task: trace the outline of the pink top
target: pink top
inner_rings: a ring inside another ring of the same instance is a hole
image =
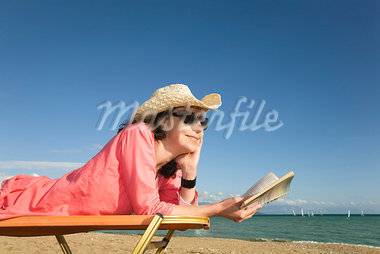
[[[108,142],[101,151],[97,154],[82,167],[68,173],[61,178],[53,179],[43,176],[35,177],[27,175],[18,175],[3,182],[0,191],[0,220],[19,216],[42,215],[115,215],[128,214],[149,215],[159,213],[166,215],[171,214],[175,205],[182,204],[189,205],[180,198],[180,183],[181,171],[177,171],[176,177],[167,179],[157,173],[156,164],[156,143],[153,133],[147,124],[137,123],[126,127]],[[198,194],[196,191],[195,206]]]

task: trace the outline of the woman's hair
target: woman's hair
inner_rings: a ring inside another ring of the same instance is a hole
[[[154,137],[156,141],[165,139],[166,137],[166,132],[161,128],[161,124],[165,118],[171,114],[171,110],[166,110],[168,111],[164,111],[157,114],[152,114],[144,117],[142,121],[150,125],[154,134]],[[166,178],[175,177],[175,173],[177,172],[178,168],[177,163],[173,160],[162,166],[158,171],[158,173],[162,175]],[[130,123],[130,120],[129,120],[121,124],[120,125],[117,133],[118,133],[130,124],[131,124],[138,123],[136,122],[138,121],[134,120]]]

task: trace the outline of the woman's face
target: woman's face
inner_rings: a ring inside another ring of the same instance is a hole
[[[166,140],[173,150],[177,151],[178,153],[183,154],[193,152],[202,144],[204,129],[201,125],[200,121],[195,121],[192,125],[184,123],[183,119],[185,116],[181,117],[177,116],[172,116],[165,121],[165,125],[163,127],[166,132]],[[193,107],[187,108],[183,107],[179,107],[172,110],[174,114],[191,114],[192,111],[196,116],[205,116],[205,111],[199,108]]]

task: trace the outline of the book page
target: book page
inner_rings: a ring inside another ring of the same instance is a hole
[[[244,201],[240,208],[243,209],[243,208],[255,206],[259,204],[263,206],[264,205],[277,199],[283,197],[287,195],[289,191],[291,182],[294,176],[294,172],[290,171],[290,172],[281,178],[275,181],[263,188],[260,186],[265,186],[262,182],[258,188],[260,188],[259,193],[256,188],[255,194],[251,195],[247,195],[246,197],[250,197],[245,201]],[[251,191],[256,184],[250,188],[243,196]],[[261,182],[262,178],[261,180],[257,183]]]
[[[267,187],[279,179],[276,175],[271,172],[265,176],[256,183],[241,196],[245,197],[248,197],[253,196],[258,193],[262,191]]]

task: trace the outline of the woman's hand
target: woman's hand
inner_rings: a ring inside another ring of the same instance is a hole
[[[195,178],[196,176],[198,161],[199,163],[200,154],[203,142],[203,139],[200,139],[199,143],[195,151],[194,152],[180,155],[174,160],[182,171],[183,177],[190,180]]]
[[[222,208],[218,215],[219,216],[232,220],[236,222],[242,222],[242,221],[252,217],[256,212],[258,210],[262,208],[262,206],[260,205],[249,208],[244,209],[240,209],[240,207],[243,202],[246,198],[244,197],[232,197],[219,202]]]

